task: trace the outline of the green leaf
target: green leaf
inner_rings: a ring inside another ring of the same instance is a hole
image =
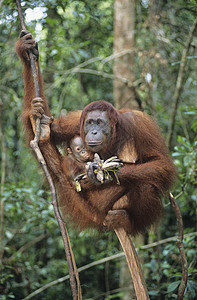
[[[187,287],[191,295],[192,299],[196,299],[197,291],[197,283],[191,280],[189,280],[187,284]]]
[[[182,280],[177,280],[179,281],[176,281],[170,284],[168,287],[167,293],[170,293],[176,290],[179,285],[181,281]]]
[[[159,295],[159,291],[158,291],[153,290],[149,292],[149,295],[152,296],[158,296]]]

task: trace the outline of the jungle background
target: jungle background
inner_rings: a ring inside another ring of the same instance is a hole
[[[176,199],[182,214],[184,227],[184,242],[189,271],[188,283],[184,299],[197,299],[196,243],[197,165],[197,32],[196,26],[197,4],[195,0],[180,0],[174,1],[160,0],[126,1],[114,0],[76,0],[45,0],[43,1],[22,1],[22,7],[28,29],[39,43],[40,61],[45,84],[45,94],[53,115],[57,117],[62,109],[66,112],[82,108],[93,100],[105,99],[118,107],[140,107],[154,118],[160,126],[169,148],[178,172],[178,178],[172,192]],[[0,299],[72,299],[69,281],[58,282],[58,279],[68,274],[68,270],[61,235],[54,215],[50,193],[42,172],[26,144],[21,122],[23,90],[22,66],[15,52],[14,47],[21,31],[15,1],[0,1],[0,175],[1,226],[0,233]],[[99,233],[90,231],[76,232],[66,222],[78,268],[105,258],[110,258],[106,262],[100,263],[80,272],[83,299],[136,299],[130,292],[130,278],[125,266],[124,257],[113,259],[113,255],[122,251],[114,233]],[[175,299],[181,276],[180,255],[176,244],[177,220],[167,197],[164,201],[164,217],[159,225],[144,236],[134,240],[141,260],[147,285],[151,299]],[[27,296],[47,284],[49,286],[35,297]],[[123,34],[125,25],[129,34]],[[151,243],[164,241],[156,246]],[[144,250],[142,245],[150,245]],[[50,283],[57,280],[51,287]]]

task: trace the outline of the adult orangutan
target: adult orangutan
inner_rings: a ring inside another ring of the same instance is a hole
[[[143,232],[158,220],[162,214],[161,196],[169,190],[175,178],[175,169],[159,129],[152,119],[145,113],[133,110],[117,110],[109,103],[105,101],[95,101],[86,106],[82,111],[72,112],[65,116],[61,115],[59,119],[55,120],[51,123],[50,119],[51,115],[43,92],[41,75],[39,70],[39,79],[41,94],[41,98],[35,98],[30,65],[27,52],[31,51],[38,57],[35,41],[30,33],[22,30],[19,40],[16,45],[16,50],[24,65],[25,96],[23,101],[24,109],[22,119],[28,138],[32,140],[34,129],[34,117],[41,117],[41,139],[39,143],[40,147],[58,191],[59,203],[63,213],[67,213],[75,225],[81,229],[94,227],[102,229],[104,224],[109,228],[123,227],[129,233],[133,235]],[[117,155],[123,164],[118,173],[119,184],[117,184],[117,177],[112,175],[112,180],[104,180],[102,184],[97,178],[95,172],[95,162],[89,163],[87,170],[87,178],[81,181],[82,190],[78,193],[70,183],[63,167],[64,163],[64,156],[60,154],[57,146],[63,142],[69,143],[73,137],[80,134],[92,160],[97,152],[103,161]]]

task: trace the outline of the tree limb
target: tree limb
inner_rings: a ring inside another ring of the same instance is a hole
[[[71,247],[67,230],[65,225],[62,219],[58,208],[57,199],[55,188],[52,178],[48,170],[46,163],[38,145],[40,137],[40,120],[38,117],[36,120],[35,135],[34,140],[30,141],[30,145],[36,155],[37,159],[42,167],[50,187],[52,198],[52,202],[54,209],[55,215],[59,225],[63,240],[68,266],[70,277],[70,283],[74,300],[81,299],[81,288],[73,253]],[[38,79],[38,66],[34,59],[33,54],[29,50],[29,55],[31,68],[35,92],[35,97],[40,97],[40,91]],[[21,24],[22,29],[25,30],[26,28],[22,12],[20,0],[16,0],[19,17]]]
[[[188,275],[188,267],[185,253],[183,245],[183,223],[181,213],[174,197],[170,192],[169,194],[169,199],[173,208],[175,212],[178,224],[178,234],[177,243],[179,250],[181,258],[182,270],[182,278],[181,283],[178,290],[177,300],[182,300],[184,295],[185,290],[187,285]]]
[[[10,263],[17,255],[22,253],[27,250],[27,249],[31,247],[35,244],[39,242],[49,236],[49,233],[45,234],[43,234],[39,236],[28,242],[28,243],[24,245],[15,252],[14,253],[14,254],[7,259],[6,258],[5,263]]]
[[[197,27],[197,18],[196,18],[192,27],[190,31],[188,39],[186,45],[185,49],[183,51],[182,55],[181,62],[177,79],[175,91],[174,96],[174,100],[172,106],[172,111],[171,115],[170,122],[167,139],[166,141],[169,148],[171,147],[172,140],[174,128],[175,126],[175,122],[177,110],[179,104],[182,87],[184,76],[185,69],[187,60],[187,56],[190,48],[193,37],[194,34]]]
[[[124,258],[125,254],[124,252],[120,252],[120,253],[101,259],[97,261],[95,261],[79,268],[78,267],[78,271],[79,273],[93,267],[107,262],[116,259]],[[39,294],[45,290],[57,284],[64,282],[64,281],[69,279],[69,275],[66,275],[66,276],[59,278],[58,279],[48,283],[43,286],[30,294],[22,300],[26,300],[30,299]],[[136,249],[136,251],[148,249],[153,248],[159,245],[163,244],[177,240],[178,236],[175,236],[165,239],[146,245],[144,245]],[[185,233],[184,238],[193,236],[197,236],[197,232],[193,232],[193,233],[186,234]]]
[[[4,251],[4,207],[3,196],[5,180],[6,168],[6,149],[3,132],[2,125],[2,110],[3,104],[0,98],[0,132],[1,150],[2,155],[1,162],[1,169],[0,194],[0,261],[1,263]]]
[[[117,228],[119,229],[114,229],[114,230],[116,234],[125,253],[126,258],[129,269],[132,279],[135,291],[136,296],[138,300],[149,300],[149,297],[147,288],[142,269],[139,260],[137,253],[133,244],[129,236],[123,228]]]

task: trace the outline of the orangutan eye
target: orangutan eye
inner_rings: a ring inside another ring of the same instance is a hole
[[[81,149],[78,145],[78,147],[76,147],[76,151],[79,152],[81,151]]]
[[[87,121],[88,125],[92,125],[93,124],[93,120],[91,119],[90,119]]]
[[[97,119],[97,125],[101,126],[105,123],[104,122],[102,119]]]

